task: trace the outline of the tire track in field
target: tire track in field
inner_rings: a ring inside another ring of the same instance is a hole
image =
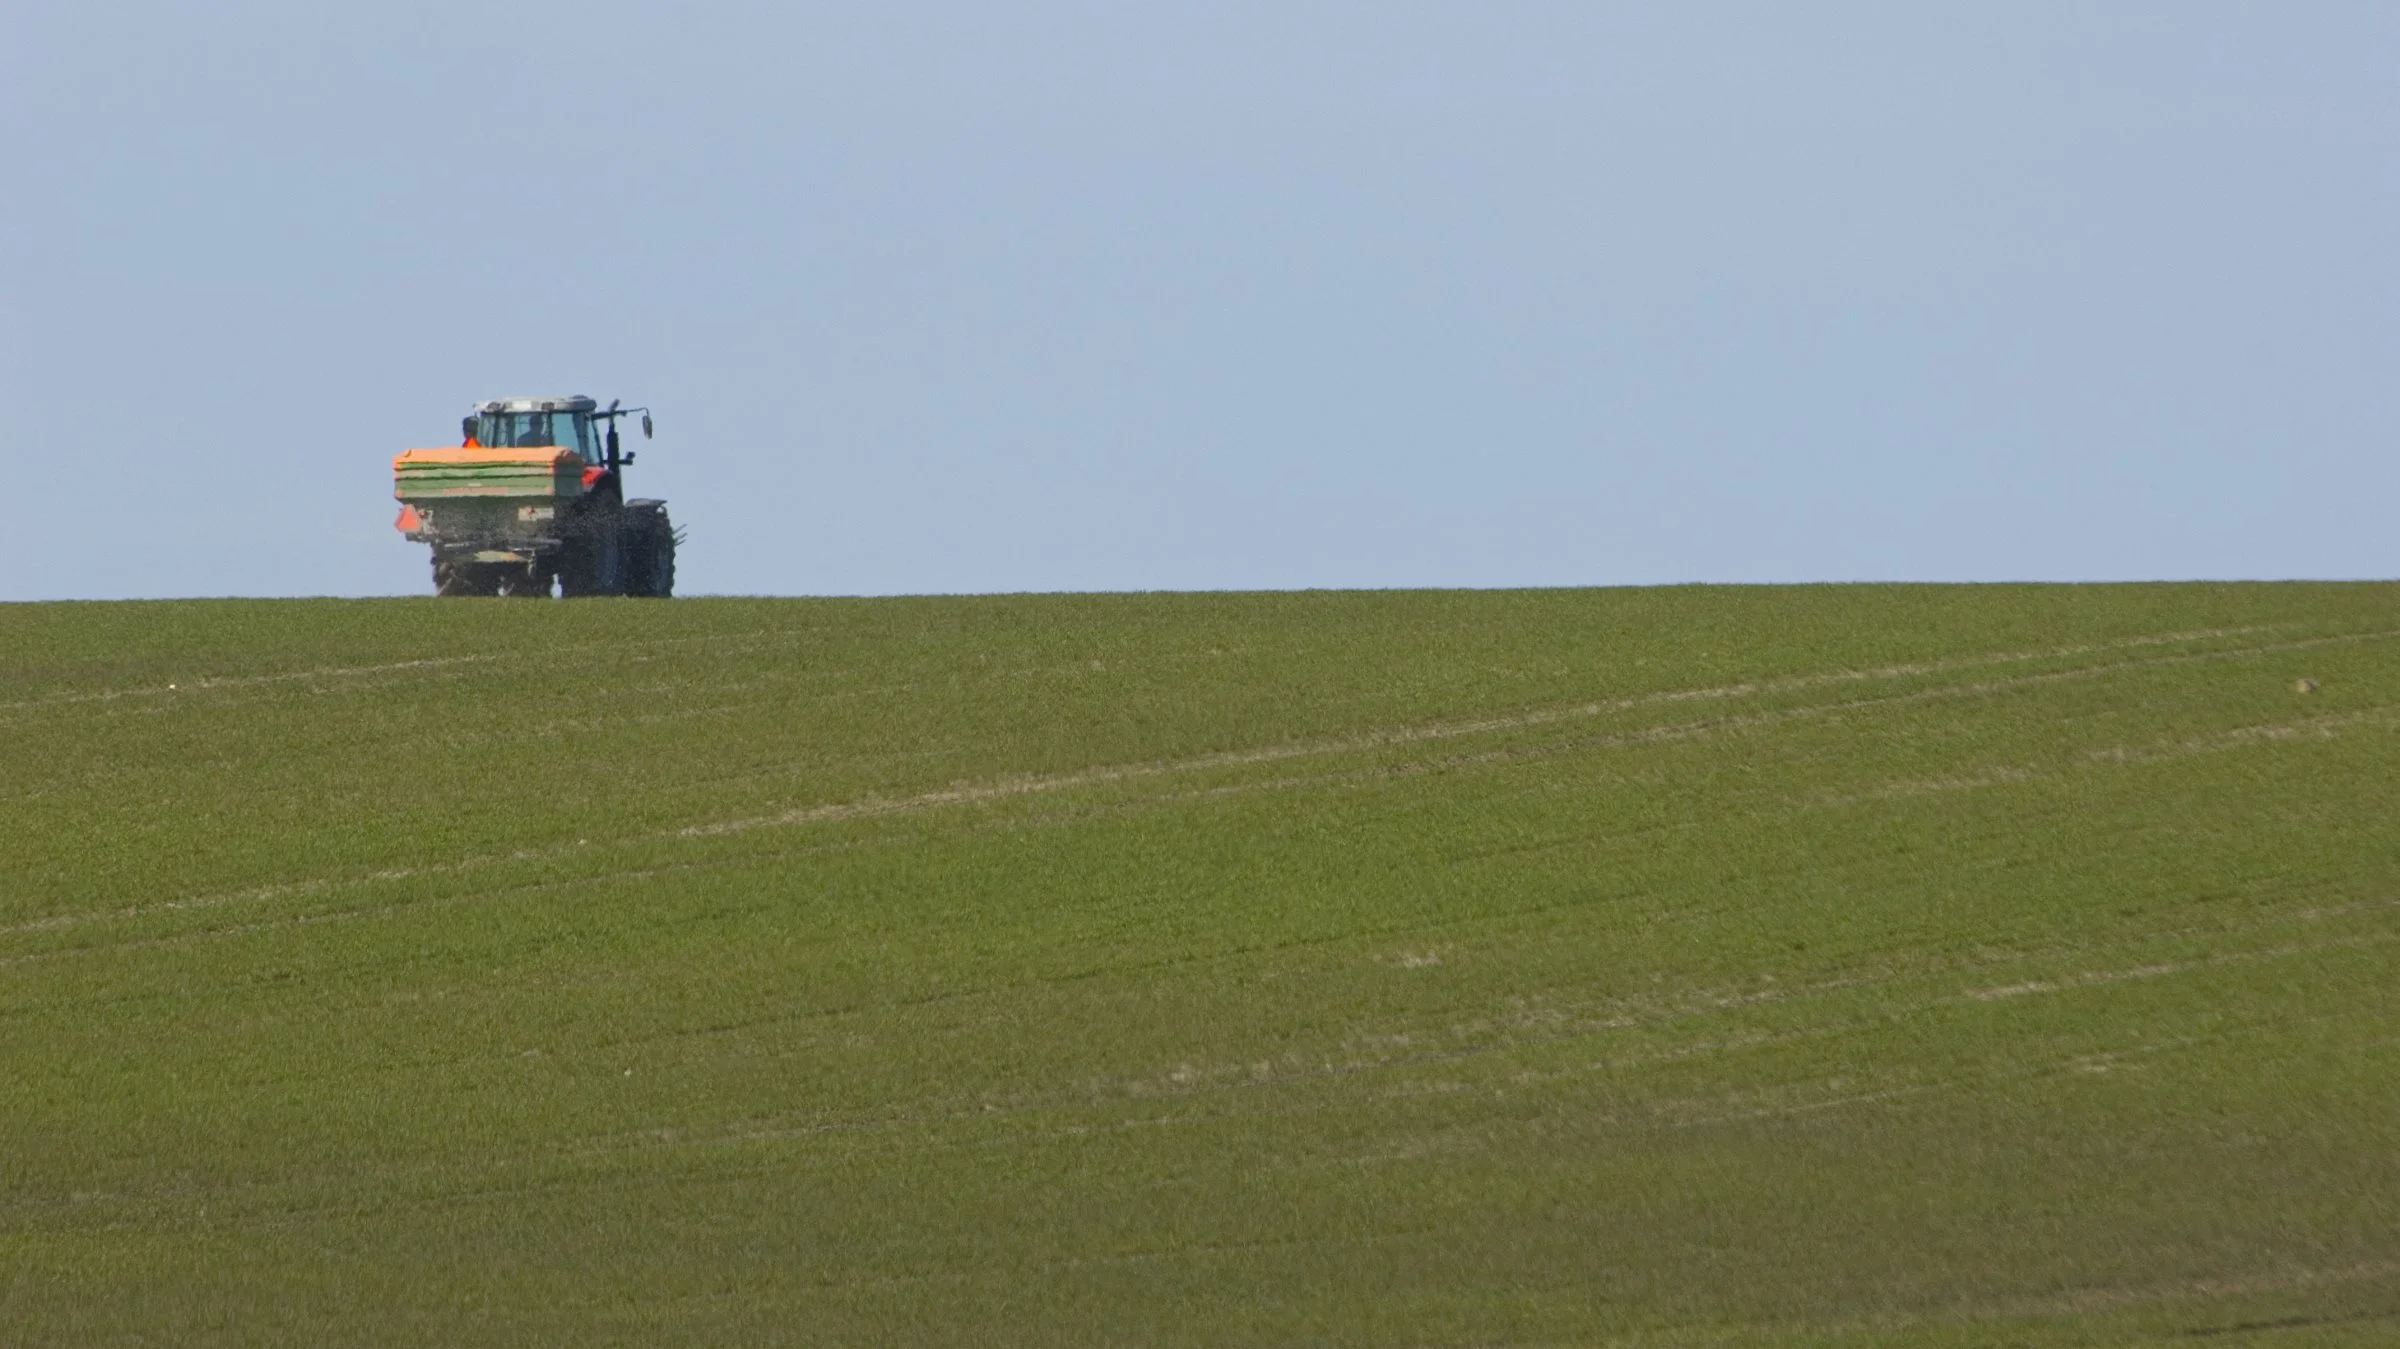
[[[927,1127],[983,1116],[1034,1115],[1119,1102],[1194,1103],[1226,1094],[1483,1062],[1628,1030],[1658,1030],[1725,1011],[1795,1003],[1917,976],[1895,973],[1889,977],[1824,981],[1783,995],[1770,990],[1696,999],[1685,1005],[1471,1045],[1322,1063],[1275,1072],[1266,1064],[1197,1071],[1188,1064],[1150,1079],[1120,1084],[1121,1096],[1065,1095],[925,1113],[920,1118],[843,1122],[816,1120],[777,1130],[750,1120],[710,1138],[688,1129],[627,1146],[729,1146],[831,1133],[893,1131],[912,1125]],[[1826,1083],[1841,1095],[1810,1095],[1794,1090],[1811,1084],[1795,1081],[1728,1096],[1653,1098],[1630,1102],[1628,1112],[1578,1113],[1577,1119],[1635,1132],[1678,1131],[1786,1119],[1867,1105],[1929,1098],[1963,1087],[1989,1087],[2066,1073],[2099,1073],[2160,1053],[2235,1037],[2283,1031],[2329,1018],[2264,1018],[2229,1030],[2150,1041],[2124,1049],[2015,1063],[1999,1070],[1845,1090],[1840,1078]],[[1855,1015],[1773,1031],[1758,1030],[1556,1068],[1517,1071],[1502,1081],[1403,1082],[1373,1092],[1380,1101],[1511,1092],[1589,1077],[1878,1031],[1934,1011],[1986,1000],[1976,993],[1947,992]],[[2260,963],[2327,950],[2356,949],[2400,941],[2400,932],[2349,936],[2226,954],[2167,966],[2104,971],[2066,978],[2040,991],[2069,991],[2131,980]],[[1222,1113],[1189,1113],[1092,1129],[1074,1125],[1042,1131],[1045,1138],[1148,1127],[1223,1123]],[[1365,1104],[1318,1101],[1262,1113],[1285,1117]],[[1331,1158],[1344,1163],[1408,1158]],[[2351,909],[2396,907],[2389,901]],[[1783,1096],[1760,1104],[1760,1095]]]
[[[928,1131],[969,1123],[1036,1123],[1011,1138],[964,1145],[1026,1147],[1126,1131],[1223,1125],[1236,1116],[1195,1110],[1091,1123],[1041,1122],[1042,1117],[1083,1110],[1189,1106],[1223,1095],[1482,1060],[1629,1029],[1660,1029],[1726,1011],[1814,1000],[1831,994],[1924,977],[1913,971],[1890,971],[1874,977],[1828,980],[1790,990],[1701,990],[1671,1006],[1643,1006],[1645,1014],[1509,1037],[1500,1042],[1307,1066],[1291,1072],[1168,1073],[1164,1090],[1119,1082],[1113,1092],[1079,1084],[995,1101],[988,1096],[927,1100],[841,1114],[771,1115],[582,1135],[478,1157],[474,1176],[459,1176],[458,1158],[430,1154],[368,1168],[388,1187],[455,1177],[468,1188],[414,1187],[362,1204],[354,1199],[298,1204],[280,1199],[238,1221],[246,1229],[284,1226],[327,1214],[439,1209],[611,1183],[607,1176],[542,1174],[545,1167],[660,1153],[715,1151],[818,1139],[872,1139],[893,1152],[963,1146],[925,1137]],[[1639,1109],[1597,1119],[1610,1128],[1641,1132],[1690,1130],[1796,1117],[1884,1102],[1918,1099],[1964,1085],[1990,1085],[2077,1069],[2080,1061],[2043,1058],[1989,1074],[1899,1084],[1833,1096],[1799,1094],[1760,1103],[1757,1096],[1666,1097],[1628,1103]],[[1506,1090],[1874,1030],[1940,1008],[1984,1001],[1976,992],[1949,991],[1860,1015],[1777,1031],[1757,1031],[1510,1076]],[[2392,932],[2296,942],[2179,963],[2176,973],[2274,960],[2326,949],[2363,947],[2400,939]],[[202,1185],[182,1197],[214,1208],[329,1180],[330,1170]],[[1365,1106],[1367,1101],[1297,1101],[1240,1112],[1239,1118],[1287,1118]],[[2158,976],[2153,965],[2061,978],[2055,992]],[[1474,1093],[1492,1085],[1436,1084],[1387,1088],[1379,1096]],[[65,1209],[61,1202],[36,1200],[0,1206],[20,1222]],[[2400,906],[2400,901],[2376,901],[2277,917],[2315,918]],[[2143,1043],[2144,1056],[2222,1035]],[[2229,1033],[2259,1033],[2290,1024],[2266,1020]],[[1396,1156],[1328,1159],[1339,1164],[1408,1159]],[[359,1168],[344,1167],[344,1184],[356,1187]],[[1954,978],[1994,959],[1950,969]],[[629,1042],[590,1046],[600,1054]]]
[[[1711,700],[1839,683],[1911,677],[1929,673],[2252,634],[2270,630],[2270,625],[2142,635],[2108,643],[2075,645],[2042,651],[1996,653],[1941,662],[1889,666],[1870,671],[1832,670],[1751,683],[1668,691],[1534,712],[1519,717],[1427,724],[1357,740],[1306,743],[1227,752],[1190,759],[1121,765],[1047,777],[1021,777],[898,798],[807,807],[749,819],[691,825],[658,837],[707,837],[769,827],[885,815],[1220,767],[1239,766],[1538,725],[1648,706]],[[481,865],[570,855],[582,845],[457,859],[449,863],[386,869],[360,876],[317,878],[109,910],[52,916],[0,929],[0,935],[53,930],[95,921],[135,917],[148,912],[217,907],[321,892],[329,888],[452,873]],[[334,667],[232,678],[232,684],[259,684],[344,675],[363,675],[503,659],[499,656],[469,655],[365,666]],[[164,694],[154,687],[65,696],[63,701],[91,701]],[[62,700],[51,699],[0,705],[0,711]]]
[[[186,691],[199,692],[310,680],[335,680],[484,663],[503,658],[495,655],[468,654],[455,656],[423,658],[371,665],[331,666],[264,674],[227,676],[201,676],[165,684],[75,693],[64,693],[0,704],[0,713],[118,701],[132,698],[161,697]]]
[[[1869,1317],[1849,1316],[1837,1321],[1793,1315],[1733,1322],[1731,1331],[1713,1323],[1701,1328],[1709,1343],[1792,1342],[1881,1344],[1934,1332],[1944,1343],[2009,1344],[2049,1343],[2066,1330],[2062,1343],[2117,1343],[2151,1345],[2229,1337],[2249,1344],[2252,1336],[2277,1337],[2289,1332],[2342,1329],[2400,1320],[2400,1311],[2389,1310],[2296,1315],[2180,1329],[2124,1330],[2094,1332],[2089,1326],[2033,1328],[1996,1324],[2030,1318],[2085,1318],[2100,1312],[2133,1307],[2168,1306],[2189,1300],[2240,1298],[2400,1278],[2400,1260],[2385,1259],[2329,1267],[2281,1263],[2272,1269],[2169,1283],[2090,1285],[2042,1294],[1998,1292],[1914,1311],[1886,1309]],[[1597,1343],[1632,1346],[1658,1342],[1655,1335],[1615,1335]],[[1987,1331],[1952,1340],[1960,1331]]]
[[[54,694],[0,703],[0,714],[189,693],[268,686],[291,682],[353,679],[479,664],[502,664],[522,660],[538,660],[548,663],[583,653],[604,653],[641,659],[656,651],[688,645],[720,643],[746,650],[769,644],[756,640],[784,635],[779,630],[763,629],[725,634],[698,634],[629,643],[586,643],[529,650],[469,653],[369,664],[319,666],[305,669],[242,675],[201,675],[168,683]]]
[[[1963,1323],[1972,1325],[1989,1319],[2034,1316],[2082,1316],[2109,1308],[2174,1302],[2194,1298],[2232,1298],[2400,1277],[2400,1260],[2379,1260],[2329,1268],[2284,1265],[2272,1271],[2149,1286],[2120,1285],[2088,1287],[2057,1294],[2000,1298],[1967,1307]],[[2198,1338],[2365,1324],[2400,1319],[2400,1311],[2385,1310],[2267,1320],[2261,1323],[2158,1332],[2138,1337],[2153,1344],[2168,1338]],[[1918,1323],[1928,1327],[1961,1325],[1959,1316],[1926,1317]],[[1878,1321],[1859,1328],[1873,1335],[1889,1335],[1889,1324]]]
[[[331,665],[254,674],[198,675],[169,682],[75,692],[61,692],[0,703],[0,714],[208,691],[317,680],[340,680],[466,665],[537,661],[547,666],[581,654],[618,656],[633,664],[647,663],[663,650],[704,645],[726,652],[750,653],[799,645],[825,636],[821,630],[762,628],[723,633],[695,633],[630,642],[592,642],[528,649],[456,654],[369,664]],[[1088,669],[1086,661],[1045,661],[1032,664],[974,668],[964,673],[979,677]],[[839,678],[850,671],[836,668],[780,669],[774,673],[772,683],[815,682]],[[877,691],[903,691],[917,687],[919,681],[903,681],[865,690],[840,690],[828,696],[850,698]],[[2255,632],[2288,625],[2258,625],[2209,631],[2201,636]],[[655,688],[684,688],[693,681],[678,679]],[[13,724],[26,718],[0,716],[0,724]],[[1192,658],[1187,652],[1175,660],[1188,664]]]
[[[2136,746],[2112,746],[2086,751],[2078,763],[2046,766],[2030,764],[2002,765],[1955,777],[1896,781],[1862,791],[1821,798],[1808,804],[1811,809],[1830,809],[1876,801],[1897,800],[2014,785],[2059,777],[2074,767],[2097,765],[2134,766],[2161,763],[2268,744],[2337,739],[2342,731],[2355,728],[2400,725],[2400,704],[2382,706],[2285,722],[2256,724],[2211,734]]]
[[[1050,775],[1032,775],[958,786],[912,796],[800,807],[778,813],[690,825],[677,832],[681,837],[716,837],[763,829],[891,815],[1188,773],[1363,752],[1596,719],[1651,707],[1746,698],[1852,683],[1881,682],[2009,664],[2252,634],[2268,629],[2255,627],[2148,635],[2114,642],[1855,670],[1838,670],[1717,686],[1659,692],[1508,715],[1405,726],[1353,736],[1223,752],[1189,758],[1114,765]],[[1627,745],[1652,743],[1741,726],[1765,724],[1786,714],[1769,713],[1750,718],[1721,718],[1628,734],[1620,742]],[[2194,658],[2274,652],[2333,642],[2400,636],[2399,629],[2367,634],[2343,634],[2300,642],[2195,654]],[[1962,687],[1954,696],[1972,696],[2044,677],[2024,676],[2014,680]],[[2155,662],[2131,662],[2058,673],[2055,677],[2086,677]],[[1824,705],[1815,715],[1887,703],[1889,698]]]
[[[1239,1062],[1200,1068],[1187,1063],[1117,1085],[1124,1098],[1161,1100],[1475,1062],[1632,1031],[1653,1031],[1734,1012],[1793,1006],[1912,980],[1955,979],[1982,966],[2010,963],[2011,958],[1997,958],[1932,974],[1896,969],[1784,988],[1696,990],[1664,1006],[1633,999],[1603,1002],[1606,1013],[1560,1010],[1454,1025],[1438,1032],[1400,1031],[1351,1038],[1349,1056],[1282,1071],[1260,1072],[1257,1064]],[[2322,952],[2366,949],[2400,942],[2400,931],[2359,933],[2115,969],[2104,969],[1981,989],[1953,989],[1833,1023],[1743,1034],[1599,1059],[1556,1069],[1521,1071],[1510,1078],[1517,1085],[1656,1066],[1717,1053],[1738,1052],[1873,1029],[1933,1012],[2266,963]],[[2394,901],[2347,906],[2353,912],[2394,908]],[[1450,1044],[1424,1043],[1436,1037],[1452,1038]],[[2162,940],[2148,935],[2121,944]]]
[[[1173,799],[1219,798],[1258,792],[1366,781],[1526,761],[1597,750],[1630,748],[1698,739],[1723,732],[1748,730],[1911,704],[1990,695],[2048,683],[2095,677],[2128,669],[2162,666],[2225,656],[2258,654],[2320,644],[2311,642],[2125,663],[1750,714],[1668,724],[1635,731],[1333,772],[1286,776],[1179,793]],[[2131,764],[2165,762],[2207,753],[2306,739],[2332,740],[2345,728],[2400,722],[2400,707],[2384,706],[2356,712],[2238,728],[2228,732],[2140,747],[2112,747],[2087,753],[2092,763]],[[2061,775],[2063,768],[2007,764],[1964,777],[1896,782],[1850,795],[1824,798],[1801,808],[1823,808],[2017,784]],[[979,799],[995,799],[1007,793],[993,792]]]
[[[1728,987],[1692,989],[1672,998],[1609,998],[1590,1011],[1554,1009],[1452,1025],[1435,1036],[1476,1036],[1472,1043],[1428,1044],[1425,1032],[1351,1036],[1334,1057],[1196,1066],[1187,1061],[1147,1076],[993,1101],[985,1097],[929,1103],[900,1114],[765,1117],[586,1137],[562,1148],[576,1154],[725,1146],[839,1134],[873,1134],[973,1120],[1028,1116],[1091,1106],[1157,1104],[1478,1061],[1629,1031],[1657,1031],[1741,1011],[1796,1005],[1910,981],[1948,984],[1939,992],[1838,1020],[1773,1031],[1761,1030],[1608,1057],[1559,1069],[1519,1071],[1508,1079],[1512,1087],[1628,1070],[1871,1030],[1945,1008],[1962,1008],[1994,1001],[1988,991],[1958,987],[1979,970],[2024,961],[2024,954],[2012,953],[1930,969],[1894,967],[1787,988]],[[2262,963],[2329,950],[2356,949],[2400,941],[2400,932],[2355,934],[2281,943],[2192,960],[2071,974],[2009,996],[2071,991],[2148,978]],[[2236,930],[2249,931],[2400,908],[2400,901],[2380,900],[2260,917]],[[1832,1107],[1812,1101],[1802,1108],[1670,1121],[1677,1128]],[[692,1036],[679,1031],[592,1046],[597,1053]],[[2179,932],[2144,933],[2115,945],[2146,945],[2175,940]],[[756,1027],[788,1016],[697,1032],[702,1035]],[[851,1015],[847,1009],[811,1014],[829,1018]],[[1169,1121],[1144,1121],[1109,1127],[1144,1127]],[[2053,1071],[2060,1065],[2047,1062],[2030,1071]]]
[[[762,830],[919,814],[952,806],[992,803],[1069,790],[1208,771],[1372,751],[1595,719],[1642,708],[1722,700],[2171,644],[2265,631],[2249,628],[2156,634],[2107,643],[1856,670],[1834,670],[1739,684],[1666,691],[1507,716],[1422,724],[1348,737],[969,784],[909,796],[824,804],[735,820],[695,824],[625,840],[637,844],[723,837]],[[1752,714],[1714,717],[1543,745],[1448,756],[1423,762],[1235,784],[1184,795],[1217,796],[1478,766],[1601,749],[1638,747],[1892,706],[1984,696],[2052,683],[2102,677],[2119,672],[2400,637],[2400,628],[2114,662]],[[528,862],[561,860],[590,848],[582,843],[513,850],[343,877],[312,878],[210,895],[55,915],[0,928],[0,937],[56,931],[103,921],[125,921],[157,913],[213,909]],[[111,943],[0,960],[1,965],[71,953],[116,949]],[[577,880],[602,882],[619,873],[601,872]],[[2248,728],[2245,734],[2263,735],[2274,728]]]
[[[918,1146],[905,1136],[968,1122],[1008,1122],[1094,1108],[1193,1105],[1210,1098],[1454,1065],[1468,1065],[1626,1030],[1656,1030],[1728,1010],[1789,1003],[1889,982],[1871,979],[1831,981],[1786,995],[1731,994],[1641,1016],[1485,1044],[1258,1071],[1261,1065],[1235,1064],[1218,1071],[1180,1066],[1154,1078],[1025,1094],[1000,1102],[986,1097],[923,1102],[915,1109],[849,1115],[771,1116],[644,1129],[566,1140],[515,1159],[518,1166],[553,1159],[602,1159],[641,1153],[729,1149],[830,1137],[881,1137],[895,1150]],[[2077,1060],[2041,1059],[1989,1074],[1729,1108],[1725,1097],[1645,1101],[1637,1114],[1604,1121],[1623,1129],[1680,1131],[1809,1115],[1831,1110],[1926,1097],[1962,1085],[2010,1081],[2077,1070]],[[1976,1002],[1975,994],[1951,991],[1827,1023],[1731,1036],[1556,1069],[1512,1073],[1505,1090],[1657,1066],[1717,1053],[1732,1053],[1877,1030],[1937,1010]],[[1095,1124],[1054,1124],[1034,1129],[1021,1143],[1057,1142],[1102,1133],[1227,1123],[1223,1113],[1189,1112]],[[2328,949],[2355,948],[2400,940],[2398,933],[2299,942],[2183,963],[2177,973],[2265,962]],[[1489,1090],[1469,1084],[1405,1084],[1378,1092],[1376,1099]],[[1242,1114],[1246,1118],[1263,1113],[1282,1118],[1360,1106],[1353,1102],[1310,1101]],[[2120,981],[2102,973],[2060,985],[2060,991]],[[2143,1046],[2145,1054],[2200,1041],[2199,1036]],[[2230,1034],[2261,1033],[2285,1024],[2268,1020]]]

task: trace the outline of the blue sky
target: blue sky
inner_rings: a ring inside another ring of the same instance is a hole
[[[2400,420],[2400,9],[2383,3],[1817,4],[1378,3],[705,5],[450,3],[372,8],[234,0],[211,7],[95,3],[0,10],[0,598],[422,593],[425,557],[390,529],[389,457],[408,445],[449,443],[469,403],[505,393],[581,392],[655,407],[660,433],[631,475],[688,529],[684,591],[771,594],[1852,580],[2390,576]]]

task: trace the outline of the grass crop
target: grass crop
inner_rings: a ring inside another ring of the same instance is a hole
[[[2400,1328],[2400,586],[2362,585],[1783,588],[870,600],[234,602],[0,607],[0,1343],[2061,1344],[2387,1342]]]

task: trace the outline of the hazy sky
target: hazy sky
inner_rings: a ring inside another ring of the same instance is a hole
[[[0,598],[423,593],[426,558],[391,529],[390,456],[448,442],[472,401],[517,392],[581,392],[655,407],[660,435],[628,476],[687,527],[684,591],[783,593],[1632,583],[1761,580],[2382,576],[2400,572],[2400,6],[2382,3],[1351,3],[397,4],[0,5]]]

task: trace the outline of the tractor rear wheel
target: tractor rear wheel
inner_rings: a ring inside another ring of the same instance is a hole
[[[559,571],[560,593],[564,598],[623,594],[625,587],[624,555],[619,532],[610,520],[604,527],[595,528],[571,541],[562,559]]]

